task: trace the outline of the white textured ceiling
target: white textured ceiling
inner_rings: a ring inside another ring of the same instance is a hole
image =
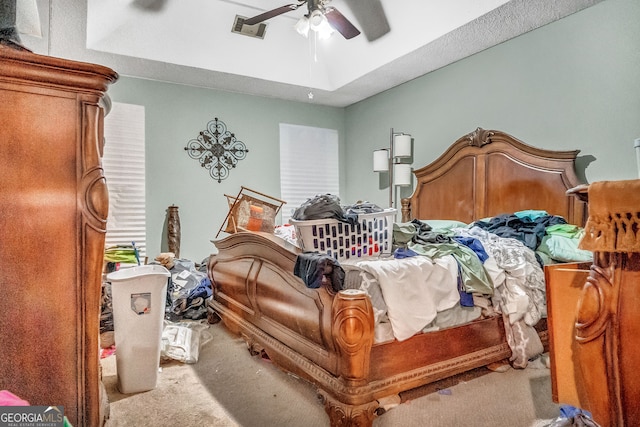
[[[306,11],[306,6],[268,20],[264,40],[230,32],[236,15],[249,17],[295,1],[283,0],[89,0],[78,10],[73,0],[50,0],[50,53],[104,64],[124,75],[332,106],[347,106],[414,78],[595,4],[600,0],[381,0],[391,31],[372,43],[362,34],[348,41],[336,33],[329,40],[306,39],[295,32],[293,25]],[[334,0],[330,3],[357,26],[362,27],[344,0]],[[307,97],[310,91],[314,95],[312,101]],[[145,8],[141,4],[155,6]]]

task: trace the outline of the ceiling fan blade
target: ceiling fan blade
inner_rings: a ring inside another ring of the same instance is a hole
[[[332,27],[341,34],[342,34],[345,39],[350,39],[360,34],[360,31],[341,13],[336,9],[331,7],[326,9],[324,13],[325,16]]]
[[[360,25],[366,37],[369,41],[373,41],[387,34],[390,30],[390,26],[380,0],[345,0]]]
[[[291,4],[280,7],[263,13],[245,20],[244,21],[244,25],[254,25],[279,15],[295,10],[303,4],[306,3],[306,0],[300,3],[296,4]]]

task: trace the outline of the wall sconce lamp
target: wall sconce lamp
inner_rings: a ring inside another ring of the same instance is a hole
[[[373,166],[374,172],[388,172],[389,180],[389,206],[394,208],[395,198],[395,186],[410,186],[412,182],[412,172],[411,163],[406,160],[412,157],[412,139],[411,135],[399,132],[395,132],[391,127],[390,136],[389,147],[373,151]]]

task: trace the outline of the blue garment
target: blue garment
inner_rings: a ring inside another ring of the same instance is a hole
[[[189,303],[193,300],[200,297],[206,299],[212,295],[212,285],[210,279],[207,277],[200,281],[198,285],[189,293],[187,299]]]
[[[588,418],[592,418],[592,416],[590,412],[570,405],[562,404],[561,406],[560,404],[560,409],[561,417],[569,419],[575,418],[574,417],[579,414],[583,414],[587,415]]]
[[[417,255],[419,254],[412,250],[407,248],[399,247],[394,252],[394,258],[399,259],[412,257]]]
[[[466,246],[473,250],[477,255],[481,262],[484,263],[489,257],[484,248],[481,242],[477,239],[472,237],[454,236],[453,239],[457,242]]]
[[[475,252],[479,259],[483,263],[488,259],[488,255],[485,250],[481,242],[477,239],[472,237],[458,236],[454,236],[453,240],[463,245],[468,247]],[[466,307],[471,307],[475,306],[472,293],[467,293],[464,289],[464,285],[461,274],[459,271],[458,280],[458,288],[460,296],[460,305]]]
[[[459,264],[459,265],[458,281],[457,279],[458,284],[458,288],[460,299],[460,305],[464,307],[474,307],[473,294],[469,293],[464,290],[464,285]]]

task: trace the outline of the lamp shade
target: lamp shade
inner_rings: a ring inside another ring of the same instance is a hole
[[[373,152],[373,168],[374,172],[383,172],[389,170],[389,155],[387,149],[380,149]]]
[[[411,135],[405,134],[400,134],[395,136],[394,141],[394,157],[410,157],[412,153],[412,146],[411,142],[412,140]]]
[[[327,21],[327,19],[323,13],[319,10],[317,9],[312,11],[308,18],[310,27],[312,30],[317,31],[320,29],[323,24],[323,23]]]
[[[399,163],[394,165],[394,185],[399,186],[410,186],[412,181],[411,177],[412,173],[412,169],[410,164]]]
[[[308,37],[308,35],[310,27],[308,18],[306,16],[302,16],[296,23],[294,27],[299,34],[305,37]]]

